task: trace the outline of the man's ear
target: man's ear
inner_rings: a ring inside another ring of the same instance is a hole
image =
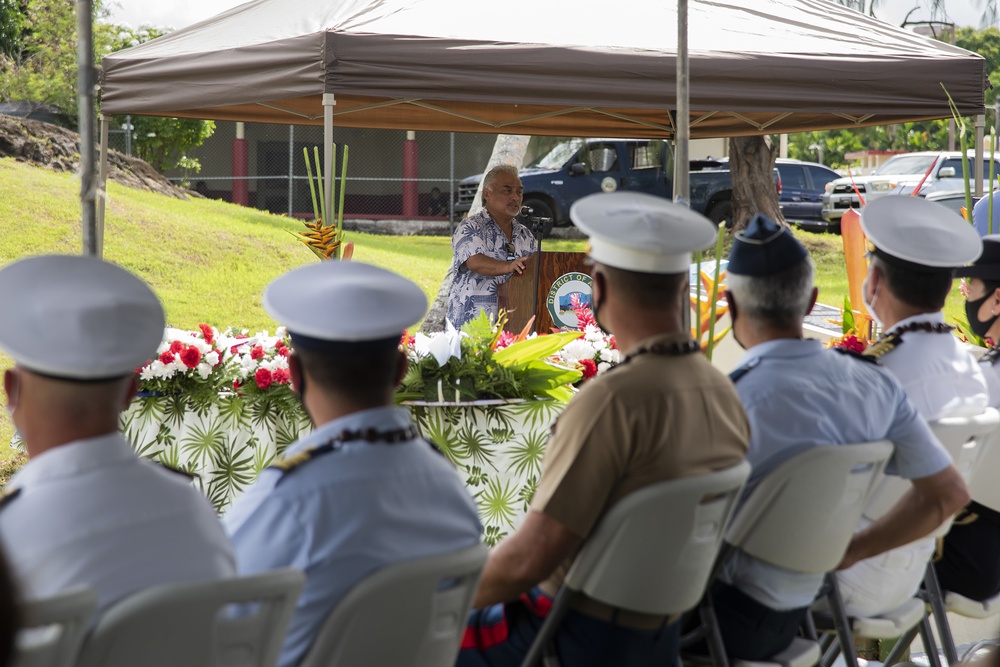
[[[300,357],[293,351],[288,358],[289,374],[291,383],[291,387],[294,393],[301,394],[300,389],[302,385],[302,370]]]
[[[19,386],[20,378],[17,369],[7,369],[4,374],[4,389],[7,396],[7,408],[11,410],[17,408],[19,393]]]
[[[128,408],[132,401],[138,393],[140,388],[140,379],[138,374],[134,373],[128,381],[128,384],[124,398],[124,402],[122,408],[123,411]]]
[[[724,294],[729,309],[730,315],[730,321],[732,322],[738,314],[737,310],[737,306],[732,294],[732,292],[728,290],[724,290],[723,294]]]
[[[398,368],[393,386],[397,387],[400,385],[408,370],[409,360],[406,354],[403,350],[399,350]]]
[[[818,288],[813,286],[812,290],[809,304],[805,312],[805,316],[811,313],[817,301],[818,295]]]

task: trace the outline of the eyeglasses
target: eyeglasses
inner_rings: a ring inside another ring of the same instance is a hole
[[[506,243],[506,249],[508,254],[507,261],[512,261],[516,258],[515,251],[515,247],[513,243]]]

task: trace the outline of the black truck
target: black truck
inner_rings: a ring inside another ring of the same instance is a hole
[[[569,208],[577,200],[589,194],[603,191],[632,190],[670,198],[673,193],[673,154],[669,143],[662,140],[618,139],[573,139],[558,144],[547,153],[519,171],[524,190],[523,205],[533,210],[533,216],[550,219],[543,231],[547,235],[553,225],[569,224]],[[732,213],[730,171],[725,163],[709,159],[692,161],[690,165],[690,191],[691,207],[718,223],[729,219]],[[456,215],[463,216],[470,210],[482,173],[459,180]]]

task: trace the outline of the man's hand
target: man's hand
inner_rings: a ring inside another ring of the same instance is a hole
[[[515,272],[519,274],[523,273],[527,259],[527,257],[522,257],[516,259],[509,262],[510,268],[510,272]]]

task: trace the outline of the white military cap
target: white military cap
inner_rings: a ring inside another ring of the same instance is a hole
[[[718,228],[705,216],[663,198],[643,193],[629,192],[594,193],[580,199],[570,207],[570,216],[573,222],[590,237],[589,255],[594,260],[608,266],[637,272],[666,274],[688,272],[691,261],[691,252],[709,247],[716,238]]]
[[[403,330],[421,320],[427,309],[427,300],[422,290],[413,282],[388,270],[355,261],[324,261],[294,269],[271,282],[264,292],[263,303],[268,313],[288,329],[296,346],[316,349],[333,349],[341,343],[388,342],[397,344]]]
[[[126,376],[154,356],[164,334],[164,313],[158,298],[142,280],[120,267],[92,257],[45,255],[20,260],[0,270],[0,344],[18,364],[31,371],[63,379],[80,380],[100,380]]]
[[[861,210],[861,227],[875,248],[874,253],[888,263],[923,272],[947,272],[977,260],[982,252],[982,241],[972,225],[958,214],[938,203],[921,198],[904,195],[886,195],[870,202]]]

